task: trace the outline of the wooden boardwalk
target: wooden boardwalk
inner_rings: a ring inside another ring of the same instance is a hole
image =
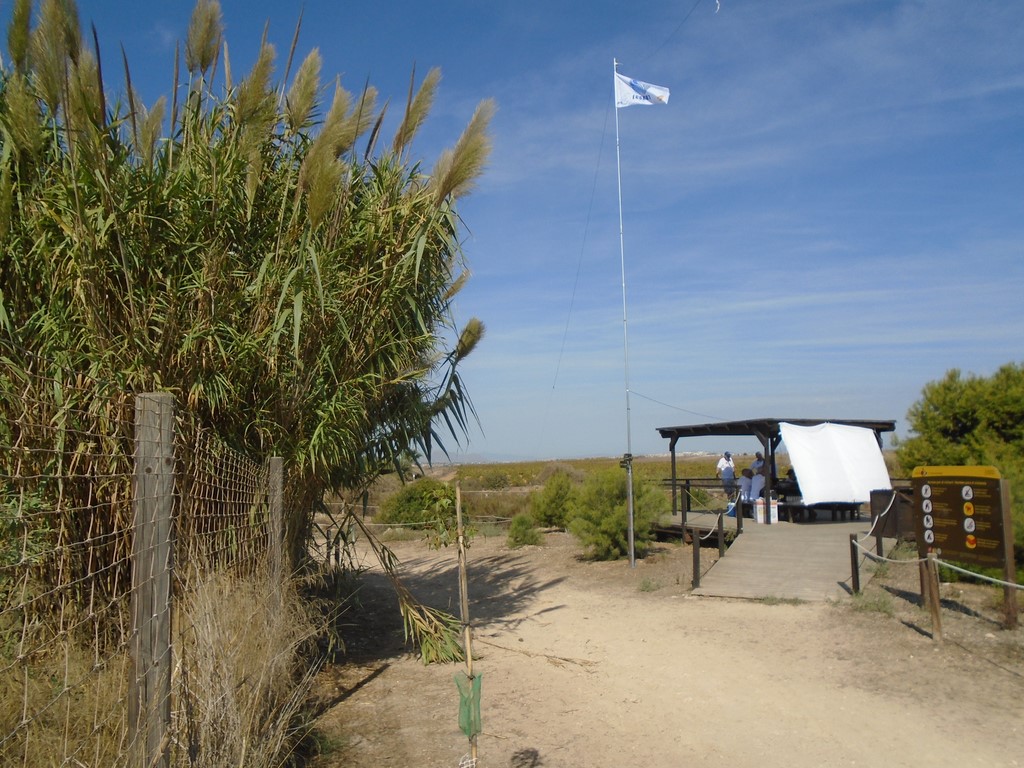
[[[766,598],[823,601],[851,595],[850,533],[856,533],[861,539],[870,528],[870,520],[861,519],[852,521],[820,521],[803,524],[781,522],[770,525],[759,525],[744,519],[743,533],[735,538],[725,554],[701,577],[701,586],[692,594],[709,596],[760,599]],[[871,572],[863,567],[862,554],[861,585],[865,583]],[[891,548],[892,542],[886,541],[885,551]],[[873,539],[864,546],[875,547]]]

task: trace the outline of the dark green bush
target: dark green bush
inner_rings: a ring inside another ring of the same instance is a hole
[[[549,477],[541,491],[534,493],[531,497],[531,514],[536,525],[547,527],[565,527],[574,488],[572,480],[566,472],[559,471],[554,473]]]
[[[612,560],[628,555],[628,518],[627,477],[623,471],[613,469],[591,475],[574,496],[568,523],[569,529],[587,549],[590,557],[600,560]],[[664,493],[634,476],[634,541],[637,554],[642,554],[653,537],[653,522],[670,507]]]
[[[533,521],[529,515],[525,514],[521,514],[513,518],[510,525],[508,534],[507,543],[510,548],[518,548],[524,546],[535,546],[541,544],[541,537],[540,533],[534,526]]]
[[[431,478],[422,478],[406,485],[382,504],[378,522],[388,524],[433,523],[451,516],[455,503],[455,490],[447,484]]]

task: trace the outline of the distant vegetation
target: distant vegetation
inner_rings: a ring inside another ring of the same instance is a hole
[[[467,518],[504,520],[508,527],[508,544],[514,547],[543,543],[537,529],[554,528],[570,530],[594,559],[612,559],[627,556],[626,472],[620,467],[618,457],[469,465],[436,468],[430,477],[402,486],[396,478],[386,478],[374,486],[370,504],[380,509],[376,521],[389,524],[418,522],[427,527],[435,522],[439,488],[458,482],[462,490],[463,507]],[[665,482],[672,476],[670,459],[664,456],[635,458],[634,465],[634,521],[636,549],[639,555],[653,538],[653,523],[670,509],[670,494]],[[679,457],[676,470],[678,478],[713,478],[716,456]]]

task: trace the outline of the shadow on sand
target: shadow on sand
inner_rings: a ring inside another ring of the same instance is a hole
[[[531,574],[523,558],[506,554],[484,556],[474,560],[472,546],[469,551],[470,620],[473,625],[498,624],[513,626],[541,614],[557,610],[562,606],[550,606],[523,617],[526,606],[540,594],[563,581],[562,577],[541,581]],[[388,577],[377,569],[359,576],[359,585],[340,627],[346,651],[336,660],[364,663],[392,658],[412,649],[406,641],[397,598]],[[416,599],[424,604],[457,616],[459,612],[458,565],[455,547],[425,556],[415,556],[401,561],[400,578]]]

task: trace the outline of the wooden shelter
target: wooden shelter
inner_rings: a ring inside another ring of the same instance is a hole
[[[756,437],[762,446],[764,458],[770,470],[766,475],[764,493],[766,498],[770,497],[777,470],[775,458],[776,451],[782,440],[780,424],[785,423],[807,427],[828,423],[839,424],[870,429],[874,432],[881,449],[882,443],[882,433],[895,431],[895,420],[800,419],[759,418],[755,419],[663,427],[657,428],[660,435],[670,441],[672,497],[673,516],[678,512],[676,448],[679,439],[688,437],[729,436]]]

